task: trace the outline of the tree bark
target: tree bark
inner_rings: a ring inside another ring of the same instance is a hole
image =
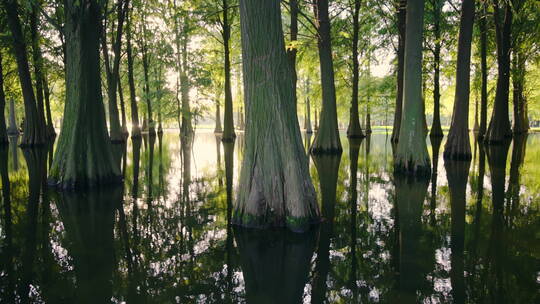
[[[0,50],[0,145],[8,144],[9,143],[6,125],[5,116],[5,108],[6,102],[4,90],[3,72],[2,59],[2,54]]]
[[[132,39],[131,26],[131,20],[132,12],[133,8],[131,7],[128,12],[126,30],[126,52],[128,67],[128,81],[130,96],[131,120],[132,125],[131,136],[133,138],[141,138],[141,130],[139,124],[138,108],[137,103],[136,96],[136,92],[134,80],[133,63],[132,45],[131,43]]]
[[[396,103],[394,119],[391,140],[393,143],[397,143],[399,139],[399,135],[401,126],[401,122],[403,109],[403,95],[404,63],[405,49],[406,27],[406,20],[407,4],[407,0],[398,0],[398,8],[397,15],[398,23],[397,21],[398,33],[398,48],[397,55],[398,59],[397,76],[397,86]]]
[[[221,133],[222,133],[221,118],[221,114],[219,98],[215,101],[216,105],[216,109],[215,122],[215,126],[214,133],[218,134]]]
[[[294,92],[295,108],[297,105],[297,91],[296,93],[297,85],[297,74],[296,67],[297,47],[295,43],[297,42],[298,30],[298,21],[299,7],[298,0],[289,0],[290,18],[290,38],[291,46],[287,48],[287,52],[290,64],[293,85],[294,89],[293,94]]]
[[[46,73],[43,73],[43,82],[44,92],[45,106],[47,122],[47,135],[49,139],[52,139],[56,137],[56,131],[54,127],[54,123],[52,119],[50,100],[50,90],[48,82]]]
[[[120,181],[120,171],[117,164],[114,160],[107,129],[101,89],[101,79],[99,59],[99,46],[101,33],[99,32],[102,8],[97,0],[83,0],[77,3],[68,1],[65,6],[66,22],[65,26],[66,42],[66,103],[63,122],[49,179],[49,184],[65,189],[83,188],[107,184]]]
[[[233,104],[232,98],[231,85],[230,49],[229,46],[230,38],[230,34],[231,26],[229,22],[228,10],[230,9],[228,4],[228,0],[223,0],[223,23],[222,34],[224,50],[224,74],[225,79],[224,88],[225,92],[224,115],[224,120],[223,133],[222,140],[228,142],[233,141],[236,137],[234,129]]]
[[[349,125],[347,131],[347,136],[350,138],[360,138],[364,137],[360,124],[359,117],[358,107],[359,65],[358,56],[359,26],[359,15],[361,3],[361,0],[354,0],[353,23],[352,53],[353,66],[352,93],[350,112]]]
[[[404,64],[404,78],[403,111],[401,119],[401,124],[398,143],[395,158],[395,169],[404,173],[416,175],[420,174],[429,177],[430,170],[430,162],[425,139],[425,131],[423,123],[422,77],[422,42],[423,32],[424,2],[419,0],[410,0],[407,5],[405,53]]]
[[[330,22],[328,10],[329,5],[328,0],[316,0],[314,7],[315,21],[317,25],[319,55],[322,93],[322,108],[319,129],[315,136],[313,144],[311,148],[311,153],[317,154],[328,153],[340,153],[342,149],[340,140],[337,120],[336,95],[331,44]]]
[[[485,139],[488,144],[500,144],[512,135],[509,119],[509,94],[511,38],[512,12],[512,5],[505,2],[504,7],[504,19],[502,22],[500,17],[501,11],[498,0],[494,0],[493,4],[494,8],[494,14],[496,33],[498,70],[498,74],[495,100],[492,115]]]
[[[529,124],[527,111],[526,100],[524,95],[525,79],[526,68],[525,59],[519,47],[514,46],[512,59],[513,63],[512,73],[513,91],[513,109],[514,119],[513,134],[523,134],[528,132],[529,128]]]
[[[319,221],[319,212],[314,189],[308,170],[308,160],[303,150],[301,136],[294,104],[290,67],[285,50],[279,0],[258,1],[254,0],[240,0],[240,15],[242,39],[242,51],[244,86],[244,101],[247,112],[247,121],[245,133],[245,148],[239,183],[241,185],[234,208],[233,222],[238,225],[252,227],[285,226],[294,231],[306,231],[312,223]]]
[[[16,0],[2,0],[2,4],[5,10],[8,23],[12,37],[12,50],[16,59],[19,78],[23,96],[25,112],[25,117],[23,129],[23,135],[20,146],[37,146],[45,144],[46,140],[46,133],[39,115],[32,83],[28,61],[26,41],[23,35],[22,28],[18,14],[19,8]]]
[[[127,123],[125,107],[125,103],[123,91],[120,77],[118,77],[118,82],[117,80],[118,86],[118,92],[120,101],[121,117],[121,126],[122,134],[124,138],[124,141],[129,135],[129,133],[127,129]]]
[[[470,84],[470,70],[471,54],[475,4],[473,0],[463,0],[458,43],[458,49],[456,75],[456,81],[455,98],[451,125],[447,141],[445,145],[444,158],[458,160],[469,160],[472,158],[469,134],[469,106]]]
[[[192,115],[190,105],[189,93],[190,89],[190,81],[188,77],[188,65],[187,60],[188,56],[188,51],[187,46],[189,37],[188,34],[188,24],[186,19],[185,21],[183,30],[182,49],[182,67],[180,77],[181,94],[182,114],[182,134],[185,136],[191,136],[193,132],[192,121]]]
[[[442,4],[440,0],[433,0],[433,6],[434,30],[435,44],[433,53],[434,57],[434,88],[433,92],[434,106],[434,110],[432,126],[430,132],[430,137],[443,137],[443,132],[441,127],[440,114],[440,65],[441,43],[441,28],[440,28],[442,8]]]
[[[10,136],[17,136],[19,135],[19,131],[16,120],[15,107],[14,101],[12,98],[10,101],[9,126],[7,130],[7,134]]]
[[[32,47],[32,57],[34,72],[34,76],[36,99],[37,112],[38,116],[38,120],[40,127],[46,130],[45,112],[44,105],[44,86],[43,82],[44,78],[43,71],[43,60],[40,47],[40,38],[38,29],[39,21],[39,14],[40,6],[39,1],[35,1],[32,5],[30,20],[31,45]]]
[[[144,91],[145,99],[147,107],[147,119],[146,117],[147,125],[147,131],[150,136],[154,136],[156,135],[152,111],[152,104],[150,96],[149,61],[148,47],[146,39],[147,30],[146,29],[146,21],[143,17],[142,23],[141,38],[139,42],[141,50],[142,56],[143,69],[144,81]]]

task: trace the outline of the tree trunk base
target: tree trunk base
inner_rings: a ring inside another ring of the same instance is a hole
[[[432,128],[430,133],[429,136],[431,138],[442,138],[444,137],[444,133],[443,133],[442,129],[436,129]]]
[[[430,179],[431,175],[431,167],[429,158],[422,163],[415,162],[412,160],[405,162],[397,161],[394,165],[394,174],[401,176],[411,176],[415,177],[419,179]]]
[[[320,155],[324,154],[333,155],[341,154],[342,152],[342,148],[340,147],[325,148],[323,147],[316,147],[312,146],[310,149],[310,152],[311,154]]]

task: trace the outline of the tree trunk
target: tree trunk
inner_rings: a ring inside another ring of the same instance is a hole
[[[399,5],[397,15],[398,23],[397,21],[398,33],[398,47],[397,54],[398,58],[397,77],[397,85],[396,104],[395,111],[392,134],[391,140],[393,143],[397,143],[399,139],[401,124],[403,108],[403,87],[404,71],[405,63],[404,59],[405,53],[406,24],[407,0],[399,0]]]
[[[224,87],[225,91],[224,116],[224,120],[223,133],[222,140],[228,142],[233,141],[236,137],[234,129],[233,104],[232,98],[231,85],[231,77],[230,54],[229,41],[230,43],[230,32],[231,26],[229,22],[228,10],[230,9],[228,4],[228,0],[223,0],[223,29],[222,29],[224,52],[224,74],[225,80]]]
[[[39,1],[35,1],[32,5],[30,20],[31,43],[32,49],[32,58],[34,71],[34,75],[36,99],[37,112],[38,116],[38,120],[40,127],[46,130],[45,114],[44,105],[44,89],[43,82],[44,78],[43,71],[43,60],[40,47],[40,38],[38,30],[39,18],[39,12],[40,8]]]
[[[25,117],[23,129],[23,135],[20,146],[32,146],[45,144],[46,140],[46,133],[36,106],[36,100],[33,89],[28,60],[26,42],[24,38],[21,25],[18,14],[19,8],[16,0],[3,0],[2,4],[5,10],[8,23],[12,37],[12,49],[16,59],[19,78],[23,96],[25,112]]]
[[[432,125],[430,133],[430,137],[443,137],[443,132],[441,127],[440,116],[440,65],[441,43],[441,31],[440,26],[441,20],[442,4],[440,0],[433,0],[433,7],[434,11],[433,13],[434,23],[434,27],[435,45],[433,54],[434,56],[434,88],[433,92],[434,106],[434,113]]]
[[[62,127],[49,179],[49,183],[63,189],[82,188],[107,184],[120,181],[120,171],[117,164],[114,160],[108,135],[101,91],[101,80],[99,58],[100,33],[96,29],[100,28],[102,7],[94,0],[84,0],[79,4],[68,1],[65,6],[66,18],[65,32],[66,36],[66,103]]]
[[[297,104],[297,91],[296,93],[297,85],[296,58],[297,56],[297,45],[296,45],[298,33],[298,15],[299,9],[298,0],[289,0],[290,18],[291,16],[290,23],[290,40],[291,46],[287,48],[287,52],[290,64],[293,85],[294,91],[293,91],[295,103],[295,108]]]
[[[417,0],[415,1],[409,1],[407,5],[405,53],[404,64],[404,78],[403,111],[401,120],[401,124],[398,143],[395,158],[395,166],[397,171],[401,171],[405,173],[414,175],[421,174],[429,178],[430,168],[430,162],[425,139],[425,132],[423,122],[422,77],[422,42],[423,30],[424,2]]]
[[[353,21],[352,55],[353,64],[352,95],[351,101],[349,125],[347,131],[347,136],[350,138],[360,138],[364,137],[360,124],[359,118],[358,105],[358,101],[359,69],[358,52],[359,30],[359,15],[361,3],[361,0],[355,0],[354,4]]]
[[[500,10],[498,0],[494,0],[494,13],[496,32],[498,70],[498,74],[495,100],[492,115],[485,139],[490,144],[499,144],[512,135],[509,119],[509,91],[510,69],[510,54],[512,15],[512,5],[505,2],[504,9],[504,19],[501,25]]]
[[[215,126],[214,133],[218,134],[221,133],[222,133],[221,118],[221,114],[219,98],[215,101],[216,103],[216,109],[215,122]]]
[[[479,129],[477,137],[482,140],[486,132],[487,120],[487,104],[488,94],[487,90],[488,80],[487,55],[487,31],[486,20],[487,16],[486,7],[486,2],[484,1],[481,8],[482,12],[482,15],[479,19],[480,43],[480,50],[481,72],[481,92],[480,115],[480,120]]]
[[[0,145],[8,144],[9,143],[6,125],[5,116],[5,108],[6,102],[4,90],[3,73],[2,58],[2,54],[0,50]]]
[[[529,124],[527,112],[526,101],[524,94],[525,81],[525,77],[526,69],[524,55],[520,52],[519,47],[513,47],[513,66],[512,70],[513,94],[513,101],[514,119],[513,134],[522,134],[527,133],[529,128]]]
[[[121,81],[120,76],[118,79],[118,90],[120,102],[121,116],[121,126],[122,134],[124,138],[124,141],[129,135],[129,133],[127,129],[127,124],[125,106],[124,94],[123,93]]]
[[[10,136],[17,136],[19,135],[19,131],[16,120],[15,107],[14,100],[12,99],[10,99],[10,105],[9,122],[9,126],[7,130],[7,134]]]
[[[149,61],[148,46],[146,40],[146,32],[147,34],[146,25],[146,21],[143,17],[142,23],[142,27],[140,45],[142,56],[143,69],[144,79],[144,91],[145,99],[147,107],[147,119],[146,117],[148,133],[151,137],[156,135],[155,129],[152,112],[152,104],[150,96]]]
[[[127,18],[126,39],[126,52],[128,67],[128,81],[130,96],[131,120],[132,125],[131,136],[133,138],[141,138],[141,130],[139,124],[138,110],[136,96],[136,92],[134,80],[133,61],[132,46],[131,42],[132,38],[131,34],[131,23],[132,7],[129,11]]]
[[[56,132],[54,127],[54,123],[52,119],[51,109],[50,102],[50,89],[49,87],[46,73],[44,73],[43,81],[44,91],[45,104],[47,123],[47,135],[49,139],[52,139],[56,137]]]
[[[187,19],[185,21],[183,32],[182,47],[182,67],[180,77],[181,94],[182,114],[182,134],[185,136],[191,136],[193,132],[192,121],[192,115],[190,105],[189,93],[190,89],[190,82],[188,76],[188,70],[187,55],[188,34],[187,32],[188,28]]]
[[[447,141],[445,145],[444,158],[458,160],[469,160],[472,158],[469,134],[469,106],[470,84],[470,68],[474,14],[475,5],[474,0],[463,0],[458,45],[455,98],[451,125]]]
[[[316,0],[314,7],[315,21],[318,26],[317,30],[321,80],[322,92],[322,108],[320,120],[319,130],[315,136],[313,144],[310,151],[315,154],[326,153],[340,153],[342,149],[340,140],[337,120],[336,95],[331,44],[330,22],[328,10],[329,5],[328,0]]]
[[[244,86],[244,100],[247,111],[246,140],[240,179],[240,186],[234,210],[234,224],[251,227],[285,226],[294,231],[306,231],[312,223],[319,221],[319,212],[314,189],[308,171],[308,160],[303,150],[301,136],[294,104],[292,83],[289,62],[286,55],[281,22],[280,5],[278,0],[259,1],[253,0],[241,0],[240,5]],[[261,82],[267,85],[260,86]]]

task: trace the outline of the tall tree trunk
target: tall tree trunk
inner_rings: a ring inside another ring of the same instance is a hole
[[[366,105],[365,127],[365,132],[368,136],[372,133],[371,124],[370,102],[371,96],[371,53],[372,52],[368,51],[367,56],[367,73],[368,79]]]
[[[305,127],[306,133],[311,134],[313,133],[311,119],[311,104],[309,96],[309,89],[310,83],[309,79],[310,78],[306,79],[306,116]]]
[[[316,0],[314,7],[315,21],[317,25],[319,55],[322,93],[322,107],[319,130],[315,136],[313,144],[310,151],[315,154],[324,153],[340,153],[342,149],[340,140],[337,120],[336,95],[331,44],[330,22],[328,10],[329,6],[328,0]]]
[[[233,141],[236,137],[234,129],[233,104],[232,98],[231,85],[231,75],[230,52],[229,44],[230,40],[230,36],[231,26],[229,22],[229,16],[228,11],[230,8],[227,0],[223,0],[223,26],[222,31],[224,51],[224,75],[225,79],[224,86],[225,93],[224,112],[224,120],[223,133],[222,140],[226,142]]]
[[[349,125],[347,131],[347,136],[350,138],[360,138],[364,137],[360,124],[359,117],[358,107],[359,65],[358,56],[359,26],[359,15],[361,3],[361,0],[354,0],[353,23],[352,53],[353,66],[352,93],[350,111]]]
[[[156,135],[152,111],[152,104],[150,94],[149,64],[149,58],[148,47],[146,39],[147,30],[146,27],[146,21],[144,17],[143,17],[141,29],[141,38],[139,43],[141,48],[143,68],[144,80],[144,91],[145,99],[147,107],[147,119],[146,117],[148,133],[151,137]]]
[[[469,106],[470,84],[470,67],[475,5],[474,0],[463,0],[462,7],[458,45],[458,49],[456,75],[456,83],[455,96],[452,119],[447,141],[445,145],[444,156],[445,159],[468,160],[472,159],[469,134]]]
[[[129,5],[129,0],[117,0],[117,22],[115,36],[112,45],[114,56],[112,67],[111,66],[107,42],[106,27],[102,29],[102,47],[107,79],[108,90],[107,90],[109,114],[110,134],[111,141],[114,143],[121,143],[126,141],[120,123],[117,100],[117,90],[119,86],[119,67],[120,69],[121,47],[124,21]]]
[[[48,82],[46,73],[43,73],[43,80],[44,94],[45,106],[47,122],[47,135],[49,139],[55,138],[56,136],[56,132],[54,127],[54,123],[52,119],[50,100],[50,90]]]
[[[133,8],[131,7],[128,12],[127,18],[126,33],[126,52],[128,68],[128,81],[130,97],[131,119],[132,126],[131,135],[132,138],[141,138],[141,130],[139,125],[138,106],[137,107],[136,92],[134,78],[134,67],[131,40],[132,42],[132,29],[131,25],[132,13]]]
[[[285,226],[294,231],[306,231],[310,224],[319,220],[319,212],[314,189],[308,170],[308,160],[303,150],[301,136],[294,104],[290,67],[285,48],[282,26],[279,0],[258,1],[254,0],[240,0],[240,15],[242,39],[242,53],[244,84],[244,100],[247,111],[247,122],[245,136],[246,141],[240,178],[241,185],[234,208],[233,222],[239,225],[255,227]]]
[[[187,46],[189,37],[188,32],[188,27],[187,20],[185,20],[183,31],[182,46],[182,67],[180,77],[181,94],[182,114],[182,134],[186,136],[190,136],[193,132],[192,121],[192,115],[190,105],[189,93],[190,89],[190,81],[188,77],[188,65],[187,60],[188,56],[188,51]]]
[[[3,72],[2,59],[2,53],[0,50],[0,145],[7,144],[9,143],[6,125],[5,116],[5,108],[6,102],[4,90]]]
[[[39,25],[39,16],[40,4],[38,0],[32,3],[30,19],[30,31],[31,35],[32,57],[34,72],[35,87],[37,112],[38,116],[38,120],[40,127],[46,130],[45,112],[44,105],[44,91],[43,82],[44,78],[43,71],[43,60],[40,47],[40,39],[38,27]]]
[[[396,170],[415,175],[422,174],[429,178],[430,168],[430,162],[425,139],[425,131],[423,123],[422,77],[422,42],[423,32],[424,2],[419,0],[408,1],[407,7],[406,26],[405,56],[404,61],[404,76],[403,111],[401,119],[401,124],[395,160]]]
[[[7,134],[10,136],[18,136],[19,134],[19,130],[17,124],[16,117],[14,100],[12,99],[10,99],[10,103],[9,122],[9,126],[7,130]]]
[[[441,127],[440,114],[440,65],[441,43],[441,22],[442,4],[440,0],[433,0],[433,9],[434,27],[435,45],[433,54],[434,56],[434,87],[433,91],[434,107],[433,121],[430,133],[430,137],[443,137],[443,132]]]
[[[44,125],[40,118],[36,104],[36,100],[33,89],[28,60],[26,42],[23,34],[21,25],[18,14],[19,8],[16,0],[2,0],[2,4],[5,10],[8,23],[12,37],[12,49],[16,59],[19,78],[23,96],[25,112],[25,117],[23,129],[23,136],[21,142],[21,146],[26,146],[43,145],[46,141],[46,135],[45,128],[41,127]]]
[[[407,0],[398,0],[398,8],[397,15],[398,23],[397,21],[398,33],[398,46],[397,55],[398,59],[397,76],[397,88],[395,112],[391,140],[394,143],[398,142],[399,138],[403,108],[403,88],[404,70],[405,64],[404,60],[405,52],[406,24]]]
[[[504,2],[504,18],[501,23],[501,10],[498,0],[494,0],[493,4],[494,8],[494,14],[496,33],[497,50],[498,72],[495,100],[492,115],[485,139],[489,144],[499,144],[512,135],[509,119],[509,93],[511,37],[512,14],[512,4]]]
[[[482,140],[486,132],[487,122],[487,104],[488,94],[487,90],[488,80],[487,55],[487,31],[486,20],[487,16],[486,7],[486,1],[482,1],[481,8],[482,14],[479,20],[480,42],[480,50],[481,72],[481,92],[480,115],[480,120],[479,129],[477,137]]]
[[[294,92],[295,108],[297,104],[297,91],[296,93],[297,85],[296,58],[297,56],[297,45],[296,45],[298,33],[298,21],[299,7],[298,0],[289,0],[290,18],[290,40],[291,46],[287,48],[287,52],[290,64],[292,77],[292,81],[294,89],[293,94]]]
[[[525,78],[526,69],[524,57],[519,47],[514,47],[512,59],[513,63],[512,73],[513,91],[513,105],[514,119],[513,134],[523,134],[528,132],[529,124],[527,112],[526,101],[524,94]]]
[[[120,181],[120,170],[114,159],[108,134],[101,91],[101,79],[99,59],[99,46],[101,33],[99,32],[102,8],[97,0],[83,0],[78,3],[67,1],[65,6],[66,22],[65,26],[66,42],[66,103],[63,122],[49,179],[49,183],[65,189],[82,188],[105,184]]]

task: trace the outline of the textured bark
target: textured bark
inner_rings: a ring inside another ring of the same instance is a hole
[[[480,43],[480,50],[481,72],[481,92],[480,115],[480,121],[478,133],[477,137],[482,140],[486,132],[487,122],[487,102],[488,94],[487,90],[488,80],[487,55],[487,31],[486,20],[487,16],[486,7],[486,0],[482,4],[481,9],[482,15],[479,19]]]
[[[38,30],[40,5],[39,1],[33,2],[30,17],[30,30],[31,36],[32,56],[32,60],[34,71],[34,77],[36,102],[38,118],[38,122],[41,128],[45,129],[46,125],[44,103],[44,83],[43,60],[40,47],[40,36]],[[46,137],[48,137],[47,131],[46,133]]]
[[[454,105],[451,125],[447,141],[445,145],[444,159],[469,160],[472,158],[469,135],[469,106],[470,84],[470,68],[474,14],[475,5],[474,0],[464,0],[462,6],[458,47],[456,75],[456,84]]]
[[[6,102],[4,90],[3,74],[2,59],[2,54],[0,50],[0,145],[3,145],[8,143],[8,137],[5,118],[5,108]]]
[[[65,8],[66,16],[65,32],[66,36],[66,103],[62,127],[49,179],[49,183],[63,189],[81,188],[118,182],[120,178],[120,171],[113,157],[107,129],[101,91],[101,80],[99,58],[99,48],[100,34],[97,29],[101,20],[101,8],[97,1],[85,0],[79,4],[68,2]]]
[[[509,119],[509,91],[510,69],[510,53],[512,16],[513,16],[511,4],[505,2],[504,7],[504,17],[502,21],[500,16],[501,10],[498,0],[494,0],[493,4],[494,8],[494,14],[496,33],[497,51],[498,73],[495,100],[492,115],[486,135],[485,140],[490,144],[500,144],[512,135]]]
[[[397,21],[398,33],[398,46],[397,55],[398,59],[397,74],[397,88],[395,112],[393,126],[391,141],[394,143],[398,143],[401,124],[402,115],[403,109],[403,89],[404,69],[405,65],[404,61],[405,51],[406,25],[407,0],[398,0],[398,8],[397,15],[398,23]]]
[[[45,144],[46,140],[46,131],[40,118],[36,104],[36,100],[32,84],[28,60],[27,48],[18,14],[19,8],[16,0],[3,0],[2,4],[5,10],[8,23],[11,32],[12,40],[12,49],[17,63],[17,67],[24,103],[25,113],[25,117],[23,129],[23,135],[20,146],[32,146]]]
[[[311,102],[309,97],[309,93],[310,83],[309,79],[310,78],[306,79],[306,106],[305,123],[305,127],[306,133],[311,134],[313,133],[312,127],[311,116]]]
[[[303,150],[301,136],[293,98],[291,76],[283,38],[279,0],[274,0],[261,2],[254,0],[241,0],[240,6],[244,87],[244,100],[247,112],[247,122],[245,134],[246,140],[237,198],[235,202],[233,220],[235,224],[251,227],[286,226],[293,231],[304,231],[309,228],[310,224],[319,220],[319,213],[314,189],[308,171],[308,160]]]
[[[435,40],[435,44],[433,53],[434,57],[434,85],[433,92],[434,106],[434,110],[432,126],[430,132],[430,137],[443,137],[443,132],[441,127],[440,116],[440,66],[441,44],[441,28],[440,28],[442,8],[443,4],[440,0],[433,0],[434,36]]]
[[[408,174],[421,174],[429,176],[430,168],[430,162],[425,139],[425,131],[423,121],[422,76],[422,41],[423,31],[424,1],[409,1],[407,5],[406,39],[405,44],[403,109],[399,137],[395,159],[395,170]]]
[[[7,130],[8,135],[11,136],[18,136],[19,134],[19,130],[17,124],[16,117],[14,100],[12,98],[10,101],[9,126]]]
[[[232,98],[231,87],[231,77],[230,54],[229,41],[230,43],[230,34],[231,26],[229,22],[228,10],[229,10],[228,0],[223,0],[223,27],[222,31],[224,51],[224,75],[225,79],[224,88],[225,92],[224,113],[224,121],[222,141],[233,141],[236,136],[234,129],[233,104]]]
[[[321,224],[319,230],[319,236],[317,245],[315,266],[312,284],[312,293],[311,295],[312,303],[323,303],[327,297],[326,293],[327,289],[327,279],[330,268],[330,256],[329,252],[333,231],[335,214],[336,200],[336,196],[339,168],[341,158],[341,154],[337,155],[314,155],[313,158],[319,177],[321,198],[321,214],[324,220]]]
[[[148,47],[146,39],[147,32],[146,25],[146,21],[143,16],[142,25],[141,38],[139,42],[139,46],[141,50],[143,67],[144,83],[144,91],[145,99],[147,107],[147,115],[146,119],[147,123],[146,127],[149,135],[154,136],[156,135],[152,111],[152,104],[150,96],[149,62],[149,58]],[[145,128],[142,129],[146,130]]]
[[[192,115],[191,111],[189,94],[191,85],[188,76],[188,51],[187,46],[189,37],[187,32],[188,30],[188,24],[186,19],[184,25],[182,41],[182,67],[180,75],[181,99],[182,110],[181,131],[184,136],[191,136],[193,132],[192,121]]]
[[[360,138],[364,137],[360,124],[359,117],[358,107],[359,65],[358,56],[359,26],[359,13],[361,4],[361,0],[354,0],[353,23],[352,53],[353,66],[352,85],[352,96],[351,100],[349,124],[347,131],[347,136],[350,138]]]
[[[290,41],[293,45],[297,41],[298,31],[298,21],[299,7],[298,0],[289,0],[290,22]],[[296,66],[297,48],[295,44],[291,47],[287,48],[287,52],[290,64],[292,79],[293,86],[294,90],[293,93],[296,107],[297,103],[297,91],[296,93],[297,85],[297,77]]]
[[[298,235],[287,231],[261,231],[238,228],[234,230],[234,238],[238,247],[241,269],[245,279],[246,299],[248,303],[301,303],[310,268],[310,264],[315,247],[316,235],[314,230],[302,235]]]
[[[140,138],[141,134],[141,130],[139,124],[138,109],[136,97],[136,92],[134,80],[132,46],[131,42],[132,38],[131,33],[131,21],[132,7],[128,13],[127,19],[126,30],[126,54],[128,66],[128,81],[130,96],[131,120],[132,125],[131,136],[133,138]]]
[[[121,126],[122,134],[125,140],[129,135],[129,131],[127,129],[127,123],[125,107],[125,103],[123,91],[120,79],[118,79],[118,90],[120,102],[121,116]]]
[[[314,7],[315,21],[317,25],[319,57],[322,93],[322,110],[320,116],[320,122],[319,129],[315,136],[313,144],[311,148],[311,153],[340,153],[342,149],[340,140],[337,120],[336,95],[331,44],[331,39],[330,22],[328,10],[329,6],[328,0],[316,0]]]
[[[451,262],[450,279],[452,287],[452,299],[457,303],[464,303],[465,301],[464,255],[465,229],[466,193],[470,164],[470,160],[464,161],[446,160],[445,165],[450,193],[451,221],[451,240],[450,244],[451,252]]]

